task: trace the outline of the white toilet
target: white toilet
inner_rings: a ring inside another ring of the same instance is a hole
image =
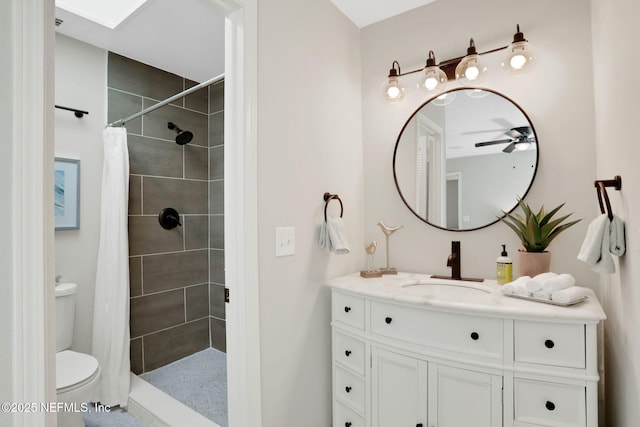
[[[57,415],[58,421],[58,427],[85,427],[82,410],[88,407],[87,403],[95,401],[94,396],[101,379],[101,374],[98,362],[93,356],[68,350],[71,346],[73,337],[77,285],[73,283],[62,283],[55,286],[56,317],[56,377],[57,401],[65,404],[67,411],[59,411]]]

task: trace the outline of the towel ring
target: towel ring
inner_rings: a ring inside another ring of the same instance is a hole
[[[324,217],[326,223],[327,219],[327,209],[329,202],[333,199],[337,199],[340,203],[340,207],[341,211],[340,214],[340,218],[342,218],[344,210],[342,201],[341,201],[340,197],[336,194],[330,194],[329,192],[325,192],[323,196],[324,202],[325,200]]]
[[[606,192],[606,187],[612,187],[620,191],[622,182],[620,176],[616,175],[613,180],[596,180],[594,183],[596,188],[598,201],[600,209],[602,214],[607,213],[609,219],[612,220],[613,218],[613,213],[607,191]],[[602,194],[604,194],[604,203],[603,205]],[[606,206],[606,212],[605,209],[605,204]]]

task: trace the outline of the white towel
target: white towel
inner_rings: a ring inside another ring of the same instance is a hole
[[[541,291],[534,292],[532,295],[533,298],[545,300],[550,300],[551,298],[551,293],[547,292],[543,290],[539,290]]]
[[[531,277],[529,276],[522,276],[517,279],[504,285],[503,286],[501,290],[502,293],[510,295],[510,294],[514,294],[515,290],[515,287],[521,284],[524,285],[527,281],[531,279]]]
[[[557,273],[547,272],[546,273],[542,273],[535,276],[526,283],[526,288],[528,293],[532,294],[543,289],[544,282],[549,279],[557,276]]]
[[[602,274],[611,274],[615,272],[615,266],[610,251],[610,236],[611,222],[606,214],[602,214],[590,223],[588,230],[577,258],[582,261],[588,264],[592,270]]]
[[[544,281],[543,286],[543,291],[550,293],[571,287],[571,286],[575,285],[575,279],[572,275],[568,274],[560,274],[560,275],[548,279]]]
[[[342,218],[338,217],[339,218],[329,218],[324,222],[322,224],[320,232],[319,245],[331,252],[338,254],[346,254],[350,253],[350,248],[347,239],[347,235]]]
[[[551,299],[556,302],[563,303],[570,303],[578,300],[586,296],[587,288],[577,286],[573,286],[568,288],[551,293]]]
[[[624,221],[615,215],[614,214],[610,224],[610,251],[613,255],[620,256],[624,255],[626,249],[625,234],[625,228]]]
[[[515,284],[513,293],[514,295],[530,297],[531,293],[528,292],[526,287],[526,283],[522,282]]]

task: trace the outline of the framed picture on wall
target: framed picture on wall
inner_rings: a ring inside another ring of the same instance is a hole
[[[54,171],[55,176],[54,181],[55,230],[74,230],[79,229],[80,219],[79,203],[80,197],[80,160],[74,159],[60,158],[56,157]]]

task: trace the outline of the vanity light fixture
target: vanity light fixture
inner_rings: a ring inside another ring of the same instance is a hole
[[[418,85],[420,89],[428,92],[435,91],[441,91],[448,80],[445,72],[439,67],[436,64],[434,52],[430,50],[428,56],[424,70],[424,74],[421,79]]]
[[[475,86],[483,80],[487,67],[483,64],[480,56],[503,50],[508,50],[508,54],[501,63],[502,67],[511,74],[519,74],[529,68],[534,58],[529,45],[517,24],[517,31],[514,35],[513,42],[509,45],[482,52],[477,52],[474,40],[470,38],[470,43],[465,56],[447,60],[437,63],[433,51],[429,51],[425,67],[407,72],[402,74],[398,60],[393,61],[388,77],[383,83],[382,88],[383,96],[390,102],[400,101],[404,96],[405,90],[399,79],[406,75],[420,72],[424,73],[418,84],[419,88],[427,92],[436,93],[443,91],[447,81],[454,79],[464,86]]]
[[[530,68],[534,57],[531,47],[521,31],[519,25],[517,25],[517,30],[512,43],[508,48],[508,53],[500,64],[507,72],[518,74]]]
[[[390,102],[396,102],[402,99],[404,94],[404,87],[399,84],[398,77],[402,75],[398,61],[394,61],[390,70],[387,80],[383,83],[382,87],[382,91],[385,98]]]
[[[473,85],[480,83],[483,80],[487,67],[483,65],[477,52],[473,38],[470,39],[470,44],[467,50],[467,54],[458,64],[455,69],[456,80],[464,86]]]

